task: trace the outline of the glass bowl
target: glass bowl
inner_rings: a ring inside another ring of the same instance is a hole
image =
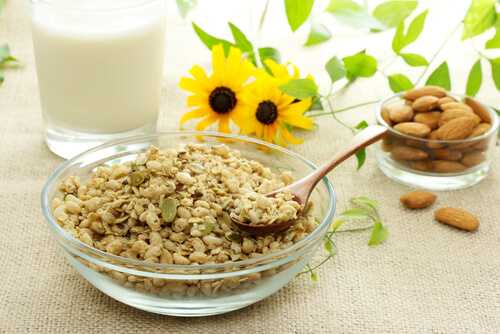
[[[84,181],[98,165],[122,163],[130,161],[153,145],[162,149],[175,148],[183,144],[198,142],[202,139],[206,145],[220,144],[222,139],[230,148],[240,150],[244,157],[256,160],[275,170],[289,169],[295,178],[300,178],[317,168],[314,164],[298,154],[274,145],[246,137],[205,132],[165,132],[153,135],[133,137],[108,143],[85,152],[64,163],[52,173],[42,191],[42,210],[48,225],[69,263],[86,279],[97,288],[114,299],[142,310],[162,314],[180,316],[203,316],[224,313],[250,305],[276,292],[297,275],[311,259],[331,224],[335,209],[335,194],[331,183],[325,178],[316,187],[312,195],[313,212],[318,221],[317,227],[303,239],[284,249],[246,260],[218,264],[184,265],[150,263],[110,254],[89,246],[75,238],[57,223],[51,209],[51,201],[58,192],[58,186],[63,179],[71,175],[79,176]]]
[[[382,141],[378,144],[376,153],[378,165],[382,172],[391,179],[404,184],[425,189],[441,191],[465,188],[473,185],[485,178],[490,168],[493,152],[498,132],[499,120],[497,114],[490,108],[484,105],[491,117],[491,128],[485,133],[476,137],[459,140],[435,140],[415,137],[404,134],[393,129],[382,116],[383,107],[404,101],[401,97],[403,93],[398,93],[380,102],[375,109],[377,123],[388,128],[388,133]],[[459,101],[464,97],[456,94],[447,94]],[[401,148],[412,154],[401,154]]]

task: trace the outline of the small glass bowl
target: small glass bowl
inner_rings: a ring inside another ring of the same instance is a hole
[[[162,314],[180,316],[203,316],[224,313],[250,305],[276,292],[297,275],[312,258],[331,224],[335,209],[335,194],[331,184],[326,177],[316,187],[310,200],[314,203],[313,213],[318,219],[318,225],[309,235],[286,249],[241,261],[218,264],[188,265],[160,264],[125,258],[101,251],[85,244],[61,228],[52,214],[51,201],[58,192],[58,185],[66,176],[75,175],[84,181],[96,167],[103,164],[114,164],[134,160],[136,156],[154,145],[162,149],[175,148],[183,144],[198,142],[202,138],[207,145],[220,144],[222,139],[230,148],[239,150],[244,157],[256,160],[275,170],[286,169],[291,171],[295,178],[300,178],[317,168],[313,163],[299,155],[281,147],[246,137],[205,132],[166,132],[153,135],[137,137],[111,142],[88,151],[62,164],[49,178],[42,192],[42,211],[49,226],[69,263],[94,286],[111,297],[128,305],[147,311]]]
[[[487,132],[480,136],[461,140],[435,140],[418,138],[404,134],[393,129],[384,119],[381,112],[384,106],[402,102],[402,92],[380,102],[375,109],[377,123],[388,128],[388,133],[378,146],[376,154],[379,167],[384,174],[395,181],[408,185],[420,188],[442,191],[465,188],[473,185],[485,178],[490,168],[493,151],[498,133],[499,119],[495,112],[490,108],[484,105],[490,114],[492,120],[491,127]],[[414,156],[408,160],[402,160],[400,156],[394,153],[394,147],[403,147],[415,150]],[[460,101],[464,97],[456,94],[447,94]]]

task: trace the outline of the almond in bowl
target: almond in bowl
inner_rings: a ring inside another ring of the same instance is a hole
[[[405,184],[433,190],[448,190],[468,187],[480,181],[486,176],[490,166],[495,138],[498,131],[498,117],[492,109],[475,99],[454,94],[436,86],[424,86],[391,96],[376,107],[376,116],[378,123],[387,127],[389,131],[377,154],[379,167],[389,177]]]

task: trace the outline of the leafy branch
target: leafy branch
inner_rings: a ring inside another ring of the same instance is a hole
[[[298,275],[309,274],[312,281],[317,281],[318,277],[315,271],[323,265],[335,257],[337,253],[336,248],[335,238],[339,233],[350,232],[358,232],[372,229],[368,243],[369,246],[376,246],[382,244],[387,238],[389,234],[388,230],[384,225],[378,211],[378,204],[375,200],[362,196],[353,198],[350,201],[352,207],[340,214],[336,221],[332,224],[330,229],[325,235],[323,244],[326,255],[320,262],[312,266],[308,264],[305,270]],[[360,223],[364,223],[364,225],[359,226]],[[348,227],[349,224],[354,226]]]

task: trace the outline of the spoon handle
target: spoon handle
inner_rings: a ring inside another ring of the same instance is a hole
[[[295,190],[294,193],[299,196],[299,198],[304,204],[307,200],[312,190],[319,181],[334,168],[348,158],[356,153],[360,149],[370,145],[383,137],[387,130],[384,126],[374,125],[366,128],[354,136],[348,146],[336,153],[332,159],[304,178],[289,186],[286,188],[291,188]]]

